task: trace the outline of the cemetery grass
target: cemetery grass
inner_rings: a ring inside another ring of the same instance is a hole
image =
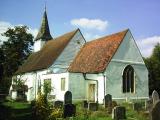
[[[25,102],[20,102],[11,101],[7,102],[3,102],[0,107],[1,107],[1,111],[3,110],[3,114],[0,116],[6,117],[10,116],[10,119],[12,119],[16,118],[16,120],[30,120],[31,118],[31,105],[29,103]],[[106,109],[101,105],[99,105],[99,110],[97,111],[89,111],[83,108],[81,102],[74,103],[76,106],[76,117],[75,115],[74,120],[112,120],[111,115],[112,114],[107,114]],[[126,108],[126,115],[127,119],[125,120],[149,120],[148,115],[146,115],[144,114],[144,110],[137,112],[138,111],[133,111],[132,109],[128,103],[123,103],[125,104],[121,104],[121,106],[125,106]],[[4,118],[3,120],[5,120]],[[3,105],[3,108],[2,107]]]
[[[31,119],[31,111],[32,113],[31,109],[31,105],[29,103],[25,102],[24,102],[9,101],[5,102],[0,103],[0,112],[1,110],[0,116],[0,120],[27,120]]]
[[[75,102],[77,111],[76,116],[74,119],[75,120],[112,120],[112,116],[111,118],[112,115],[107,113],[105,108],[101,105],[99,105],[99,110],[97,111],[88,111],[82,108],[82,104],[80,103],[76,103]],[[140,111],[134,111],[128,103],[124,103],[120,105],[123,106],[126,108],[126,115],[127,119],[125,120],[149,120],[149,118],[148,114],[146,114],[144,109],[143,109]]]

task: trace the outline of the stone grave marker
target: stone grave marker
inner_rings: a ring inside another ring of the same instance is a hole
[[[105,105],[105,108],[107,108],[107,111],[110,115],[112,112],[112,96],[109,94],[108,93],[105,97],[104,101]]]
[[[151,120],[160,120],[160,100],[158,100],[153,106],[153,108],[151,114]]]
[[[54,103],[54,107],[57,108],[62,108],[63,106],[63,102],[61,101],[55,101]]]
[[[105,102],[105,108],[112,106],[112,96],[110,94],[106,94],[108,95],[105,95],[104,104]]]
[[[75,116],[76,112],[76,106],[73,104],[65,104],[64,107],[64,112],[63,110],[64,116],[64,118],[68,117],[72,117]]]
[[[138,103],[133,103],[133,110],[138,111],[140,111],[142,108],[142,104]]]
[[[88,109],[92,111],[97,111],[98,109],[98,103],[92,103],[92,102],[88,104],[88,106],[89,104]]]
[[[153,106],[159,99],[159,95],[157,91],[155,89],[152,93]]]
[[[83,102],[83,106],[84,108],[88,108],[88,104],[87,100],[84,100]]]
[[[72,93],[70,91],[66,91],[65,95],[64,96],[64,104],[72,104]]]
[[[115,106],[112,112],[112,119],[117,120],[121,120],[126,119],[126,111],[125,107],[120,106],[116,106],[116,108]]]

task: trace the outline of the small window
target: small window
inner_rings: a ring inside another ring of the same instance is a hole
[[[44,86],[43,84],[44,88],[43,86],[44,92],[45,93],[50,93],[52,89],[51,84],[51,79],[44,79]]]
[[[61,91],[65,91],[65,78],[61,78]]]
[[[129,65],[124,69],[123,74],[123,93],[133,93],[134,91],[134,70],[132,66],[130,65]]]

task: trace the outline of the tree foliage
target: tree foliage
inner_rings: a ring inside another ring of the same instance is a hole
[[[149,89],[151,95],[153,90],[159,91],[158,92],[160,95],[160,45],[158,42],[156,46],[155,46],[151,56],[150,57],[145,59],[145,62],[147,67],[149,71]]]
[[[0,49],[0,57],[4,58],[2,59],[0,59],[0,67],[4,69],[1,71],[0,71],[2,75],[3,82],[4,84],[8,84],[8,81],[12,76],[18,68],[24,61],[29,55],[31,53],[33,42],[33,38],[32,34],[28,33],[27,34],[27,29],[29,29],[25,26],[16,26],[13,28],[9,28],[6,32],[2,34],[3,36],[7,37],[7,41],[3,42]]]

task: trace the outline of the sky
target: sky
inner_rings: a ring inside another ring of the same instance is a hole
[[[25,25],[29,27],[29,32],[36,36],[37,33],[40,26],[44,10],[45,3],[46,3],[48,19],[49,23],[50,31],[53,37],[56,37],[65,33],[79,28],[87,41],[88,41],[104,36],[124,30],[129,28],[130,29],[139,48],[141,52],[144,57],[149,57],[151,54],[154,47],[158,42],[160,43],[160,0],[0,0],[0,33],[4,32],[9,28],[7,27],[12,27],[16,25]],[[0,40],[6,41],[6,38],[0,35]]]

